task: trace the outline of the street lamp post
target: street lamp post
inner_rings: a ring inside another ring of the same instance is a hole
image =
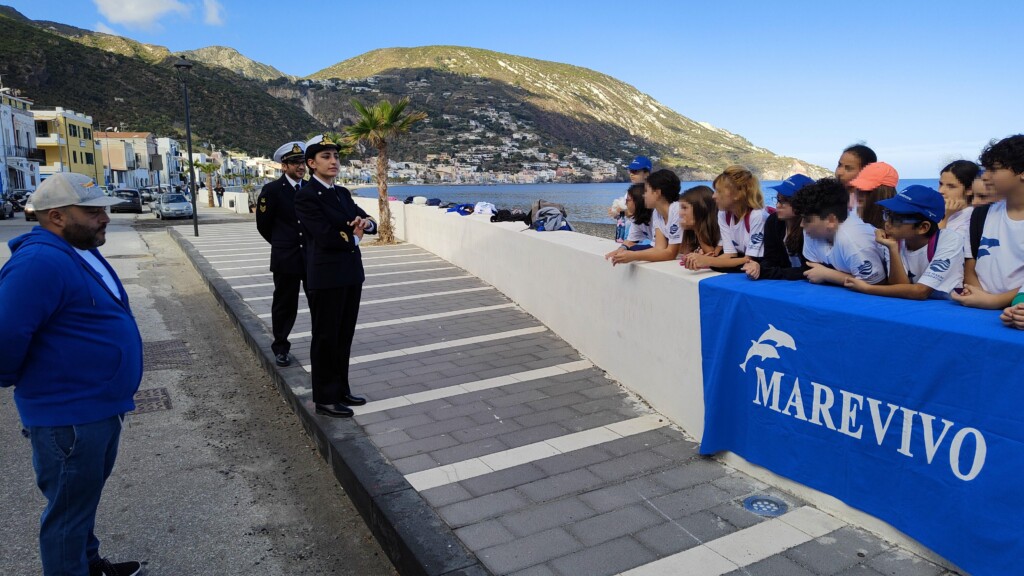
[[[187,84],[187,77],[193,66],[193,64],[183,57],[179,57],[174,66],[182,83],[183,87],[185,110],[186,136],[187,141],[189,172],[190,176],[190,186],[192,199],[194,234],[195,238],[199,236],[198,227],[198,213],[197,192],[193,160],[192,139],[190,121],[190,111]]]

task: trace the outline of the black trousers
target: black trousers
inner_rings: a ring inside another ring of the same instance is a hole
[[[318,404],[328,404],[337,403],[351,392],[348,379],[349,364],[352,342],[358,315],[362,284],[336,288],[307,290],[312,320],[311,363],[311,377],[313,392],[313,401]]]
[[[288,353],[290,349],[290,343],[288,339],[296,320],[300,282],[305,283],[302,275],[283,274],[275,272],[273,276],[274,288],[271,311],[272,315],[272,330],[274,338],[272,349],[275,355]]]

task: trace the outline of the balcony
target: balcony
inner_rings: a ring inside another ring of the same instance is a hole
[[[0,147],[0,149],[6,157],[23,158],[30,160],[37,161],[44,164],[46,160],[45,152],[38,148],[32,148],[20,146],[9,145]]]
[[[67,142],[59,133],[37,133],[36,136],[37,146],[62,146],[67,144]]]

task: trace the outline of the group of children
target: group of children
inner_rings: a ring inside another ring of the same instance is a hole
[[[713,181],[714,189],[701,185],[682,192],[679,178],[670,170],[651,171],[650,161],[641,156],[629,166],[631,182],[624,208],[631,224],[619,248],[605,255],[613,263],[679,260],[687,269],[745,273],[749,279],[807,280],[816,284],[829,283],[867,294],[922,300],[930,298],[951,299],[965,306],[1003,310],[1000,318],[1006,326],[1024,330],[1024,135],[1016,135],[988,145],[980,156],[980,165],[959,159],[941,170],[938,190],[916,184],[897,191],[899,173],[865,145],[853,145],[842,152],[833,177],[817,180],[798,174],[773,187],[778,194],[775,208],[766,208],[758,179],[743,166],[730,166]]]

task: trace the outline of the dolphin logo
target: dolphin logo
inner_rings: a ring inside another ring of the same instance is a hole
[[[679,227],[677,224],[673,224],[669,229],[670,234],[675,234],[679,231]]]
[[[983,256],[991,254],[988,248],[1000,247],[1000,243],[999,239],[995,238],[987,238],[982,236],[979,242],[979,248],[977,258],[979,259]]]
[[[950,259],[942,259],[940,260],[935,260],[930,264],[929,269],[933,272],[940,273],[948,271],[951,263]]]
[[[869,276],[873,270],[873,266],[871,262],[867,260],[865,260],[857,267],[859,274],[863,276]]]
[[[757,357],[763,360],[770,358],[779,359],[778,348],[787,348],[793,350],[797,349],[796,344],[792,336],[787,333],[776,328],[770,323],[768,329],[755,341],[751,340],[751,346],[748,350],[744,362],[738,366],[745,372],[746,366],[750,359]]]
[[[756,233],[751,236],[750,241],[751,246],[756,246],[762,243],[764,238],[764,233]]]

